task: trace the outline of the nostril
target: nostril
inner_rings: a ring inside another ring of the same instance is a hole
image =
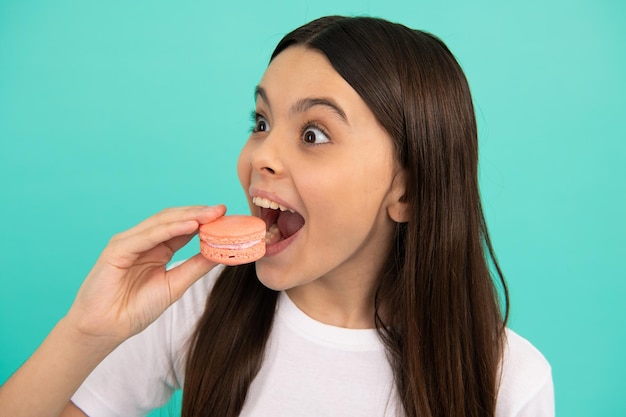
[[[269,146],[270,142],[266,140],[260,144],[250,155],[250,162],[254,170],[263,175],[275,176],[280,175],[283,168],[281,163],[281,159],[273,146]]]

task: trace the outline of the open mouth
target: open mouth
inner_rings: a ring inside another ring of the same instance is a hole
[[[252,201],[256,206],[260,207],[260,218],[265,221],[267,230],[265,241],[268,245],[276,243],[289,238],[299,231],[303,226],[305,222],[304,218],[298,213],[280,204],[265,198],[259,197],[253,197]]]

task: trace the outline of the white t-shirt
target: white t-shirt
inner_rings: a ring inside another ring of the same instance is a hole
[[[315,321],[300,310],[284,292],[278,298],[277,309],[262,368],[250,387],[241,416],[293,417],[298,416],[397,416],[401,409],[393,381],[392,370],[387,360],[384,347],[374,330],[338,328]],[[156,321],[141,333],[129,339],[108,356],[93,372],[74,395],[72,401],[90,417],[123,417],[142,416],[167,403],[174,391],[181,388],[184,378],[184,367],[189,344],[188,340],[202,314],[215,278],[220,271],[216,268],[196,283]],[[509,330],[496,413],[498,417],[554,417],[554,405],[551,369],[544,357],[527,341]]]

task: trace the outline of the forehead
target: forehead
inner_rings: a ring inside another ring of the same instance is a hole
[[[374,115],[361,97],[343,77],[335,70],[330,62],[323,53],[317,50],[298,45],[289,47],[276,56],[268,67],[259,84],[257,91],[263,91],[263,96],[257,95],[257,103],[261,102],[267,104],[274,115],[283,114],[287,116],[300,112],[296,109],[302,109],[301,102],[332,102],[336,111],[347,123],[369,123],[375,120]]]
[[[276,56],[268,67],[261,80],[259,86],[267,93],[267,97],[273,106],[275,101],[293,102],[306,97],[328,97],[347,105],[364,104],[360,97],[347,81],[343,79],[333,67],[325,55],[319,51],[302,46],[293,46],[286,49]]]

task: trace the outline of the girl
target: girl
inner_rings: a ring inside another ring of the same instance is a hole
[[[469,87],[457,62],[443,43],[431,35],[375,18],[325,17],[298,28],[280,41],[256,90],[253,131],[240,156],[237,170],[253,214],[267,221],[267,254],[254,264],[223,269],[198,255],[167,271],[172,255],[190,240],[200,226],[225,214],[224,206],[169,209],[114,237],[90,272],[69,311],[34,354],[1,389],[0,402],[7,415],[122,416],[142,415],[166,402],[174,389],[184,387],[182,416],[531,416],[551,416],[554,412],[550,366],[528,342],[505,328],[508,308],[508,293],[491,247],[480,202],[477,178],[477,131]],[[488,260],[495,266],[507,307],[502,314]]]

